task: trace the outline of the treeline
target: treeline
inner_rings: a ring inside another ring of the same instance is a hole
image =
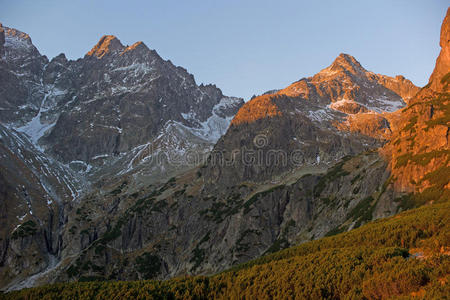
[[[274,253],[235,267],[229,270],[210,277],[200,276],[180,278],[165,281],[103,282],[81,282],[56,284],[8,293],[0,296],[4,299],[213,299],[367,299],[406,298],[414,296],[415,299],[444,299],[450,295],[450,255],[450,231],[449,226],[450,202],[429,205],[402,213],[393,217],[372,222],[352,231],[310,242]]]

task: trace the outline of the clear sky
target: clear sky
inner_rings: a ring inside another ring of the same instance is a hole
[[[188,69],[196,78],[197,83],[214,83],[228,95],[244,97],[246,100],[254,94],[259,94],[270,89],[281,88],[303,77],[311,76],[330,64],[340,52],[352,54],[368,70],[387,75],[402,74],[420,86],[425,85],[433,68],[440,49],[438,45],[440,26],[449,4],[448,0],[376,0],[310,1],[224,0],[194,0],[124,1],[89,0],[71,1],[0,0],[0,23],[28,33],[41,53],[51,58],[62,52],[70,59],[80,58],[105,34],[114,34],[126,45],[141,40],[149,47],[156,50],[162,57]]]

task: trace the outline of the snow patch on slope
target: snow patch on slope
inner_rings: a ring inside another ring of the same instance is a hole
[[[343,98],[344,99],[339,100],[328,105],[326,106],[332,109],[340,111],[339,108],[344,107],[348,104],[355,103],[356,103],[355,101]],[[361,104],[359,103],[358,103],[356,104]]]
[[[373,98],[369,99],[369,105],[367,105],[367,108],[374,111],[379,113],[386,112],[393,112],[405,107],[406,103],[405,102],[400,100],[400,101],[391,100],[385,95],[382,96],[377,98]]]
[[[45,93],[37,114],[32,120],[23,126],[16,129],[18,131],[26,134],[30,139],[35,146],[42,150],[38,144],[39,139],[49,130],[56,124],[56,120],[52,122],[46,122],[42,123],[41,118],[42,113],[46,112],[52,108],[56,105],[55,98],[59,96],[65,95],[68,91],[58,89],[53,86],[51,86],[48,92]]]
[[[183,126],[196,136],[209,142],[214,143],[225,133],[229,126],[234,115],[226,116],[225,110],[231,108],[237,104],[239,98],[228,97],[224,97],[214,106],[212,110],[212,114],[206,121],[202,122],[198,122],[199,126],[198,128]],[[191,111],[187,113],[182,113],[183,118],[187,120],[196,121],[196,115]]]
[[[320,123],[326,121],[330,120],[334,118],[329,109],[327,107],[323,109],[311,110],[307,111],[307,117],[312,121]],[[303,114],[304,113],[300,111],[296,111],[298,112]]]
[[[56,122],[50,123],[41,123],[41,116],[42,112],[44,112],[49,109],[43,108],[46,100],[50,94],[46,93],[42,101],[41,105],[37,114],[30,122],[25,125],[21,127],[17,128],[17,131],[24,133],[29,136],[33,144],[39,148],[38,141],[44,134],[56,124]]]

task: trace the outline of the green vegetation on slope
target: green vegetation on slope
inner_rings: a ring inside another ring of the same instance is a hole
[[[37,225],[34,221],[30,220],[28,220],[19,226],[13,233],[11,238],[14,240],[16,239],[34,235],[37,231]]]
[[[181,278],[163,281],[105,282],[82,282],[51,285],[9,293],[0,297],[6,299],[72,299],[77,298],[112,299],[174,299],[249,298],[253,299],[292,298],[316,299],[320,298],[337,299],[378,299],[416,295],[420,298],[433,298],[440,299],[450,294],[450,259],[448,255],[450,243],[449,219],[450,205],[448,201],[407,211],[393,217],[372,222],[352,231],[310,242],[262,257],[210,277],[200,276]]]

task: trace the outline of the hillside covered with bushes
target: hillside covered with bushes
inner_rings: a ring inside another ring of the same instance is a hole
[[[254,260],[213,276],[199,276],[179,278],[165,281],[120,281],[116,282],[100,281],[63,283],[22,290],[1,295],[1,299],[188,299],[235,298],[250,299],[293,298],[316,299],[320,298],[337,299],[374,299],[399,298],[417,296],[417,299],[443,299],[450,294],[450,230],[448,225],[450,212],[450,203],[446,201],[410,210],[389,218],[375,221],[354,230],[289,248]]]

